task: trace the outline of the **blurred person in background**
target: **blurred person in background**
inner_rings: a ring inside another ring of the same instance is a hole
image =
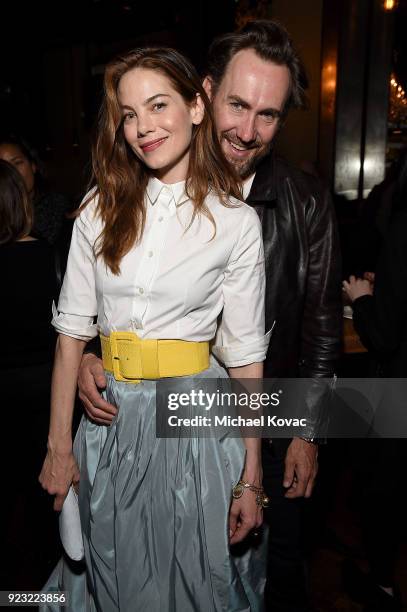
[[[356,267],[349,272],[357,276],[367,270],[374,271],[386,236],[393,213],[393,209],[400,207],[400,200],[398,193],[401,178],[406,165],[407,155],[407,149],[402,149],[399,154],[386,173],[385,179],[374,187],[363,204],[360,220],[358,226]]]
[[[69,243],[72,223],[67,220],[66,215],[69,211],[71,206],[70,200],[64,195],[50,190],[46,180],[43,165],[36,151],[25,139],[13,134],[0,134],[0,159],[11,163],[20,173],[24,181],[33,209],[34,218],[31,235],[45,240],[51,245],[58,245],[59,250],[66,253]]]
[[[403,155],[398,166],[398,175],[394,183],[392,201],[387,208],[391,210],[384,235],[383,245],[377,261],[376,273],[367,272],[364,278],[351,277],[343,283],[343,288],[352,303],[354,325],[363,343],[369,351],[371,375],[389,378],[407,378],[407,156]],[[362,594],[367,601],[366,610],[384,611],[401,609],[400,595],[395,580],[395,568],[401,524],[400,508],[401,492],[407,453],[404,439],[393,438],[389,439],[367,440],[363,447],[364,455],[364,468],[361,479],[364,496],[363,527],[365,543],[371,574],[367,577],[354,571],[354,576],[364,586]],[[392,415],[390,411],[387,417],[391,423]]]
[[[11,163],[0,160],[0,274],[2,293],[0,304],[0,318],[3,324],[2,331],[3,350],[0,359],[0,382],[2,390],[3,430],[1,453],[3,472],[3,502],[1,508],[1,537],[3,561],[0,577],[2,589],[40,589],[58,553],[55,547],[56,520],[47,502],[47,495],[38,488],[38,474],[47,440],[52,363],[56,337],[50,322],[52,302],[58,296],[58,284],[54,250],[45,240],[35,238],[32,233],[33,207],[23,177]]]

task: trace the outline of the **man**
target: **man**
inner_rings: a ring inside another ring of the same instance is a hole
[[[329,196],[322,192],[316,180],[292,168],[275,156],[271,145],[290,107],[302,107],[305,101],[304,90],[306,82],[302,65],[284,28],[270,21],[257,21],[247,24],[240,32],[220,36],[210,47],[208,71],[203,85],[212,101],[217,130],[224,154],[242,178],[246,201],[255,207],[262,222],[267,274],[266,325],[267,330],[276,322],[265,367],[266,376],[281,377],[332,377],[339,353],[341,324],[341,278],[337,235]],[[301,548],[301,521],[303,498],[311,495],[317,471],[317,446],[315,439],[320,419],[320,394],[311,387],[304,401],[308,425],[308,439],[276,440],[264,447],[265,487],[272,500],[268,518],[271,528],[268,589],[266,598],[272,612],[301,612],[309,610]],[[94,385],[104,388],[105,380],[101,363],[92,353],[84,356],[79,378],[80,396],[89,415],[98,422],[108,424],[116,410],[102,399]]]

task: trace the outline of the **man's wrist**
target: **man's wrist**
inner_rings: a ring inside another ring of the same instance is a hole
[[[298,438],[310,444],[317,445],[319,444],[319,439],[317,438],[311,437],[301,436]]]
[[[84,350],[84,355],[88,354],[92,354],[101,359],[102,357],[101,344],[99,336],[95,336],[97,337],[91,339],[86,345],[86,346]]]

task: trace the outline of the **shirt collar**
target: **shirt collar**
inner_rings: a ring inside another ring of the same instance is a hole
[[[243,182],[243,188],[242,190],[243,198],[245,201],[248,197],[250,193],[253,182],[255,177],[255,173],[248,178]]]
[[[276,187],[277,179],[275,172],[275,162],[273,149],[266,157],[265,156],[256,168],[255,176],[248,196],[245,201],[250,204],[269,204],[275,201],[277,197]]]
[[[152,205],[156,203],[160,195],[163,191],[172,197],[166,198],[169,204],[174,201],[177,207],[189,200],[189,198],[185,192],[185,181],[181,181],[173,184],[165,184],[155,177],[149,179],[147,187],[147,195]]]

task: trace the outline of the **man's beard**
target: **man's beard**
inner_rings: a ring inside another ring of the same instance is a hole
[[[226,155],[227,160],[233,167],[235,171],[243,181],[255,172],[256,168],[264,157],[268,155],[272,147],[272,141],[266,145],[261,144],[257,145],[257,150],[255,154],[245,161],[241,161],[228,155]],[[229,142],[235,143],[228,137]],[[221,137],[226,138],[224,135]],[[239,146],[243,146],[240,143]]]

